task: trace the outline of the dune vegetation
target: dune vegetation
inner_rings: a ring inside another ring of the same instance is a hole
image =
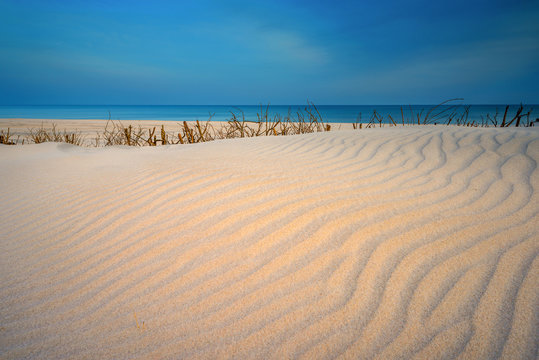
[[[147,128],[140,126],[124,125],[121,120],[113,120],[111,113],[103,130],[96,133],[94,137],[89,137],[76,130],[58,130],[57,124],[53,123],[48,127],[43,124],[38,128],[30,128],[24,133],[15,135],[8,129],[0,131],[0,144],[14,145],[19,144],[34,144],[46,142],[63,142],[80,146],[107,146],[116,145],[139,146],[151,146],[175,144],[190,144],[222,139],[264,136],[292,135],[328,131],[332,130],[332,124],[325,121],[315,105],[309,101],[303,110],[270,116],[269,106],[261,106],[256,119],[246,119],[244,112],[240,109],[230,112],[230,118],[225,122],[212,122],[212,113],[206,122],[194,121],[178,123],[179,129],[175,132],[165,131],[164,126]],[[469,119],[469,107],[451,103],[459,99],[450,99],[431,108],[414,113],[411,107],[407,109],[401,108],[401,119],[395,119],[390,115],[383,115],[375,110],[364,121],[361,112],[352,124],[354,129],[358,129],[387,126],[438,125],[452,125],[474,127],[532,127],[537,121],[530,118],[532,110],[521,105],[514,114],[509,114],[509,104],[503,113],[485,114],[480,121]]]

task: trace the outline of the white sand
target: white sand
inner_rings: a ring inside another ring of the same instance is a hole
[[[539,342],[539,129],[493,129],[425,126],[322,133],[296,136],[225,140],[201,144],[137,148],[82,148],[57,143],[0,147],[0,358],[122,359],[181,358],[393,358],[536,359]]]

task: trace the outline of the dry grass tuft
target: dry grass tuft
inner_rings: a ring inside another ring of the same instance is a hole
[[[45,128],[43,124],[37,129],[29,129],[29,138],[33,143],[37,144],[45,142],[63,142],[79,146],[83,145],[85,140],[80,132],[68,132],[64,129],[63,133],[56,129],[56,124],[53,123],[50,129]]]
[[[10,133],[10,129],[9,127],[5,133],[4,130],[0,130],[0,144],[9,145],[14,145],[18,143],[19,139],[20,136],[18,136],[16,140],[13,140],[12,138],[12,134]],[[23,144],[24,142],[24,138],[22,142]]]
[[[144,320],[141,325],[140,322],[139,324],[137,317],[136,312],[133,312],[135,321],[136,327],[138,330],[143,331],[146,329]]]

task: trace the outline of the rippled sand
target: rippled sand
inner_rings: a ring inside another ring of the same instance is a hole
[[[143,148],[83,148],[54,143],[0,147],[0,358],[105,358],[114,359],[183,358],[397,358],[536,359],[539,345],[539,129],[491,129],[433,126],[329,132],[296,136],[225,140],[201,144]]]

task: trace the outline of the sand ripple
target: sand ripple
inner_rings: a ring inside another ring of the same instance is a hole
[[[426,126],[323,133],[298,136],[243,139],[172,147],[84,149],[58,143],[0,148],[0,273],[0,358],[309,358],[534,359],[538,357],[539,336],[539,131],[526,129],[482,129]]]

